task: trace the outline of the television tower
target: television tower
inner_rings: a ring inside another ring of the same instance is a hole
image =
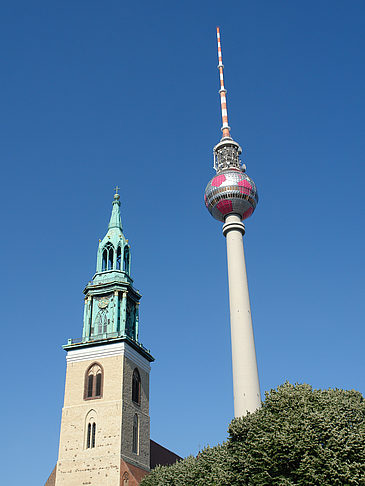
[[[205,190],[205,204],[212,216],[223,223],[223,234],[226,238],[229,289],[233,380],[235,418],[253,412],[261,406],[260,390],[249,296],[243,244],[243,236],[245,232],[245,227],[242,221],[250,216],[255,210],[258,200],[256,185],[245,173],[246,168],[239,159],[242,150],[238,143],[232,139],[228,122],[226,91],[224,84],[222,55],[219,26],[217,29],[218,53],[218,67],[220,75],[220,94],[223,136],[220,141],[213,149],[214,159],[214,168],[218,174],[210,180]]]

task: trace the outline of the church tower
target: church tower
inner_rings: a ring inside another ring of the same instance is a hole
[[[55,486],[135,486],[150,469],[149,371],[151,363],[154,359],[146,348],[139,342],[139,303],[141,295],[133,286],[131,275],[131,256],[129,244],[123,233],[120,212],[120,197],[116,190],[107,233],[98,246],[96,273],[84,290],[85,300],[83,330],[81,339],[70,339],[63,347],[67,352],[67,365],[64,403],[62,414],[58,461],[55,472]]]

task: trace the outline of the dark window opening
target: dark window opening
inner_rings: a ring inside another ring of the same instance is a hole
[[[110,244],[107,245],[108,255],[108,270],[112,270],[114,266],[114,247]]]
[[[135,414],[133,424],[133,428],[132,447],[132,452],[138,454],[138,447],[139,425],[138,416],[139,415]]]
[[[95,446],[96,427],[96,423],[94,422],[92,425],[92,433],[91,444],[91,448],[94,448]]]
[[[116,266],[117,270],[121,270],[121,249],[122,248],[118,247],[117,251]]]
[[[111,251],[109,251],[108,266],[108,270],[112,270],[113,268],[113,252]]]
[[[127,247],[126,246],[124,250],[123,267],[123,271],[127,273],[129,273],[129,259],[130,261],[129,248]]]
[[[139,372],[137,368],[136,368],[133,373],[132,384],[132,401],[136,403],[136,404],[140,404],[141,392],[141,381]]]
[[[113,245],[109,242],[108,242],[105,247],[102,254],[102,271],[113,270],[114,268],[114,261],[115,259],[114,252],[115,254]]]
[[[101,394],[101,380],[102,376],[101,373],[98,373],[96,376],[96,387],[95,394],[96,396],[100,396]]]
[[[94,375],[92,374],[91,373],[88,377],[87,394],[87,396],[88,398],[93,396],[93,389]]]
[[[87,437],[87,443],[86,447],[89,448],[90,448],[91,442],[91,423],[88,424]]]
[[[106,248],[103,252],[102,261],[102,271],[106,271],[107,267],[107,259],[108,259],[107,255],[108,253]]]

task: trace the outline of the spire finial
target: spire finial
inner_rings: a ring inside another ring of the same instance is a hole
[[[113,207],[111,216],[108,228],[110,229],[113,228],[117,228],[121,230],[119,231],[122,231],[122,227],[120,211],[120,196],[118,192],[120,188],[117,185],[115,188],[115,192],[113,202]]]
[[[220,30],[217,26],[217,32],[218,54],[218,67],[220,75],[220,91],[219,89],[221,103],[222,125],[223,138],[231,138],[230,133],[230,128],[228,124],[227,102],[226,99],[226,90],[224,86],[224,79],[223,70],[224,66],[222,60],[222,54],[220,36]]]

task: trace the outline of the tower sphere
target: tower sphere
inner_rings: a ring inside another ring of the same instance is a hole
[[[253,180],[245,174],[242,170],[234,168],[235,169],[229,169],[219,172],[216,176],[211,179],[206,187],[204,198],[206,207],[214,218],[220,221],[224,222],[226,216],[230,214],[237,214],[243,219],[248,218],[254,211],[258,202],[257,188]]]

